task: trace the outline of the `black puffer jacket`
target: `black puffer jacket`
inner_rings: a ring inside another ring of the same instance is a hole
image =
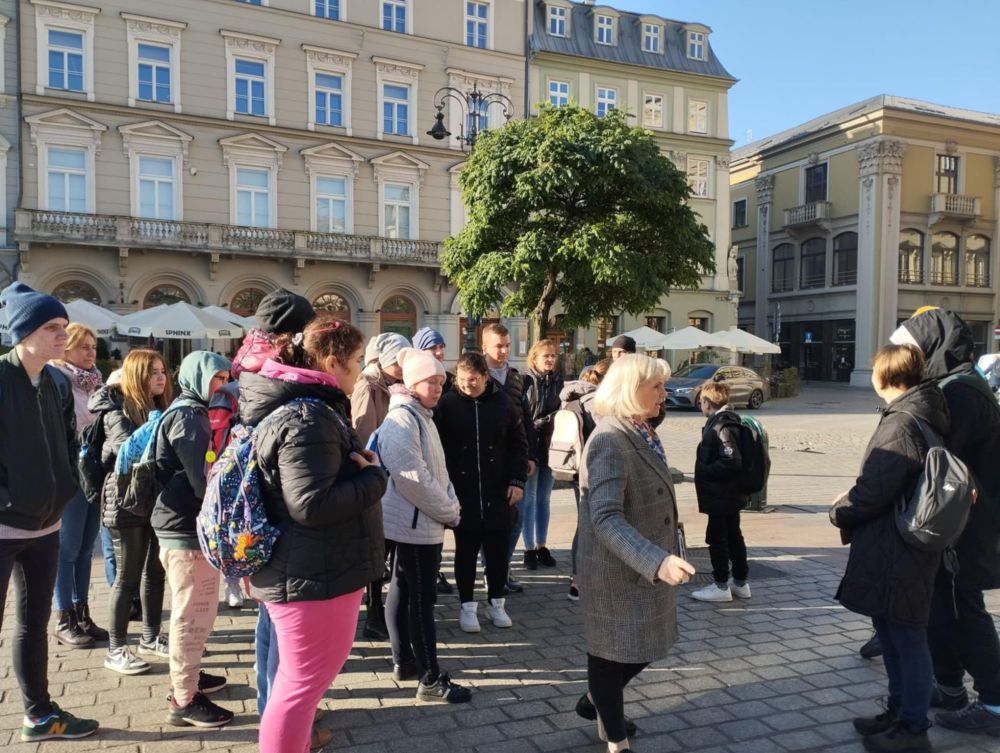
[[[951,419],[951,426],[945,445],[969,466],[975,476],[980,494],[977,504],[973,505],[966,528],[955,547],[959,563],[957,586],[981,590],[1000,588],[1000,407],[985,382],[972,365],[974,354],[973,336],[967,324],[953,312],[938,309],[926,312],[905,322],[901,327],[923,351],[927,360],[928,377],[936,380],[943,391]]]
[[[535,435],[537,446],[537,458],[543,465],[547,464],[548,452],[553,430],[553,415],[559,410],[561,402],[559,396],[565,384],[562,376],[554,373],[542,374],[530,369],[523,377],[524,394]]]
[[[537,461],[539,456],[537,439],[534,428],[534,423],[528,403],[526,392],[525,377],[515,368],[509,366],[505,382],[501,383],[491,376],[490,380],[505,394],[509,397],[522,413],[522,422],[526,437],[528,450],[528,459]]]
[[[350,402],[341,390],[322,385],[287,382],[244,371],[240,377],[240,415],[246,424],[254,427],[275,410],[296,398],[312,398],[320,402],[297,403],[285,416],[264,426],[258,437],[258,458],[268,519],[282,530],[269,563],[250,579],[254,598],[273,603],[325,600],[356,591],[381,576],[384,566],[384,539],[380,501],[387,488],[387,477],[380,467],[370,465],[361,471],[349,455],[359,449],[357,436],[350,425]]]
[[[109,528],[120,528],[137,527],[148,524],[148,519],[142,518],[120,508],[117,504],[117,489],[114,470],[119,449],[137,428],[124,412],[124,397],[119,387],[113,386],[103,388],[90,397],[88,404],[88,410],[99,415],[98,420],[102,420],[105,439],[101,454],[102,465],[106,473],[101,501],[104,506],[103,513],[103,524]]]
[[[702,439],[696,451],[695,483],[699,512],[710,515],[727,515],[740,511],[746,504],[749,497],[738,488],[737,480],[742,472],[742,458],[740,452],[740,420],[738,415],[730,409],[716,411],[703,428]]]
[[[926,382],[909,390],[887,406],[867,448],[860,475],[847,497],[830,508],[830,517],[833,524],[849,532],[851,546],[847,568],[835,597],[847,608],[862,615],[885,617],[898,624],[921,627],[927,624],[935,575],[941,560],[941,554],[922,552],[905,544],[895,528],[895,504],[911,492],[923,467],[928,448],[918,425],[904,410],[923,419],[938,433],[945,435],[949,427],[948,411],[943,395],[934,382]]]
[[[470,398],[456,388],[443,396],[435,411],[434,416],[445,454],[448,473],[461,505],[461,529],[473,531],[488,530],[492,531],[509,530],[513,523],[515,511],[507,502],[507,490],[510,485],[523,488],[527,475],[527,444],[521,411],[493,381],[487,381],[486,389],[479,398]]]

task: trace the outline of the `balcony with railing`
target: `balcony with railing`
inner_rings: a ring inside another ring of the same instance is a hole
[[[830,220],[832,216],[832,204],[828,201],[815,201],[784,210],[784,217],[783,226],[787,231],[795,233],[817,229],[828,231],[830,227]]]
[[[981,216],[981,197],[953,194],[935,193],[930,195],[930,225],[936,224],[941,221],[947,219],[965,222],[973,221]]]
[[[97,246],[204,253],[230,253],[272,257],[364,261],[404,265],[437,267],[443,243],[433,241],[411,240],[362,235],[314,232],[139,218],[134,217],[20,209],[16,213],[15,238],[19,243],[68,243]]]

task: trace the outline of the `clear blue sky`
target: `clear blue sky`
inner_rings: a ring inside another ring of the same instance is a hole
[[[1000,0],[605,0],[621,10],[653,13],[676,20],[697,21],[712,27],[711,46],[738,83],[729,92],[730,137],[740,146],[746,144],[748,130],[756,140],[846,105],[880,94],[892,94],[958,107],[1000,114]]]

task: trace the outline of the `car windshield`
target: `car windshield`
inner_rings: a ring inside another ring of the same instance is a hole
[[[673,376],[679,378],[686,378],[707,379],[712,377],[720,367],[713,365],[687,365],[678,370]]]

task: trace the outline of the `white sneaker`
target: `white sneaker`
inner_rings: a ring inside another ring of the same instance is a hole
[[[479,603],[474,601],[472,602],[465,602],[461,604],[459,619],[460,628],[465,632],[470,633],[479,633],[481,629],[477,614]]]
[[[494,626],[500,628],[511,628],[513,623],[511,619],[505,610],[505,599],[501,598],[499,599],[492,599],[487,602],[486,609],[487,616],[490,618]]]
[[[720,588],[717,584],[713,583],[707,586],[693,592],[690,594],[694,599],[707,602],[729,602],[733,600],[733,595],[728,583],[725,588]]]
[[[244,595],[239,581],[226,582],[225,596],[228,606],[233,609],[239,609],[243,607],[244,601]]]
[[[134,655],[127,645],[117,649],[109,649],[104,660],[104,668],[126,675],[134,675],[144,673],[150,671],[150,664]]]
[[[749,585],[746,581],[742,586],[737,586],[734,582],[730,581],[730,587],[733,597],[741,599],[751,599],[751,590]]]

